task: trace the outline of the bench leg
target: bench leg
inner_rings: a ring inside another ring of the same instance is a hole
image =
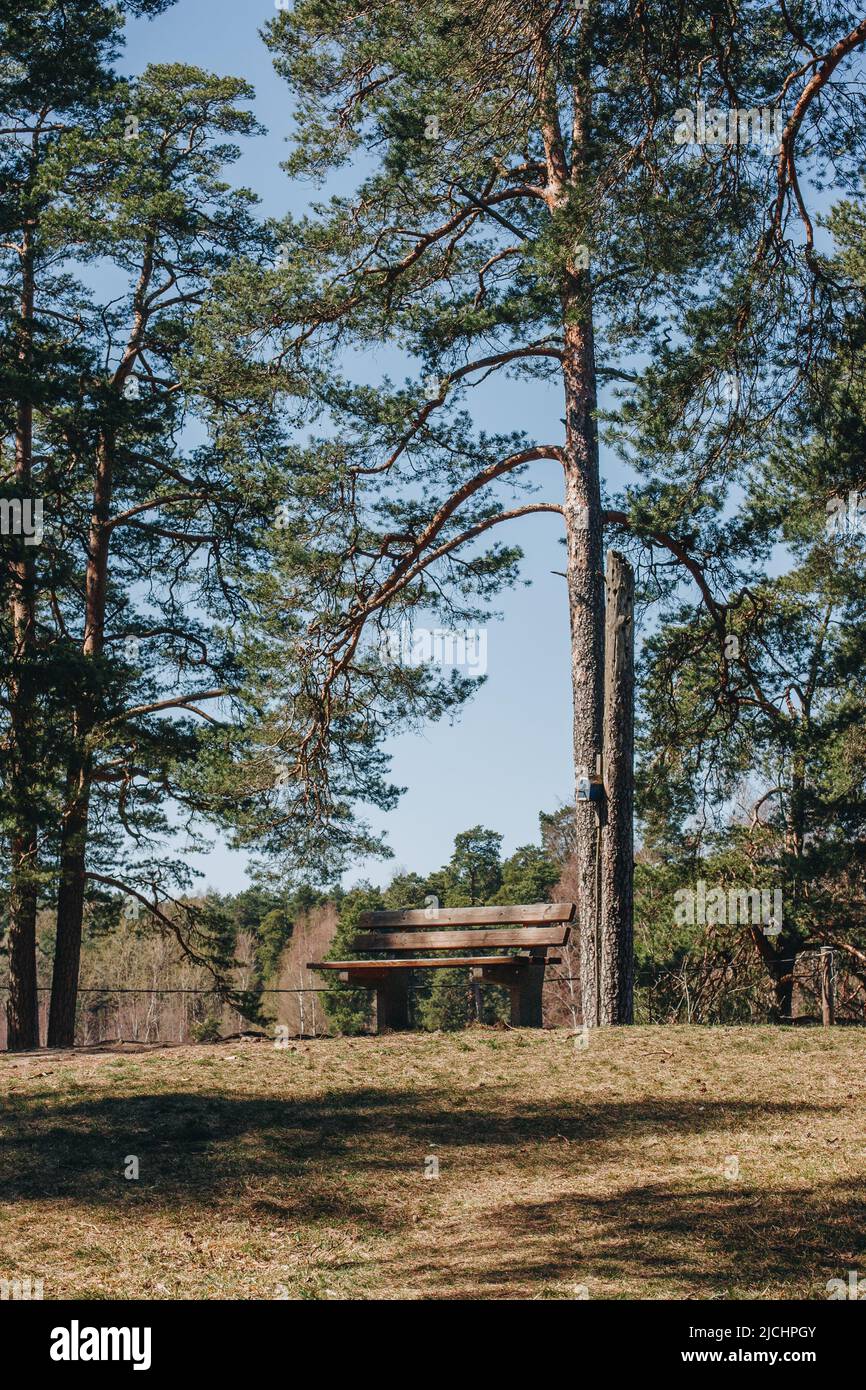
[[[511,1006],[511,1024],[515,1027],[542,1027],[542,993],[544,977],[544,962],[532,962],[522,971],[520,981],[510,986]]]
[[[389,978],[376,986],[376,1016],[377,1032],[381,1034],[384,1030],[405,1031],[409,1026],[409,971],[397,970],[388,972]]]

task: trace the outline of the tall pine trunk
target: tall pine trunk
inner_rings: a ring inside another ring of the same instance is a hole
[[[11,878],[8,903],[9,924],[8,939],[10,986],[7,1007],[7,1047],[11,1052],[39,1047],[39,1034],[36,949],[37,888],[35,877],[37,845],[30,833],[16,834],[11,837]]]
[[[604,618],[603,530],[596,417],[597,393],[591,278],[581,245],[567,254],[561,293],[563,336],[562,370],[565,400],[564,504],[573,701],[573,757],[575,777],[575,837],[582,1018],[587,1027],[601,1024],[601,871],[603,802],[576,798],[580,778],[595,778],[601,765],[603,743]],[[538,34],[539,71],[541,75],[542,135],[546,156],[549,206],[554,218],[568,212],[570,200],[586,175],[591,128],[591,55],[586,44],[576,58],[572,92],[571,157],[566,158],[547,35]]]
[[[39,1046],[39,1029],[36,954],[38,843],[38,822],[34,807],[35,788],[32,773],[36,735],[33,678],[36,638],[36,572],[32,550],[21,535],[15,539],[15,555],[10,567],[12,583],[11,618],[13,648],[9,691],[12,756],[9,776],[11,796],[9,922],[8,936],[10,989],[7,1007],[8,1049],[17,1051]],[[34,221],[25,221],[21,253],[22,279],[17,357],[23,380],[32,369],[34,290],[33,237]],[[17,491],[22,500],[32,493],[33,408],[30,400],[21,400],[17,408],[15,474]]]
[[[36,953],[36,926],[38,899],[38,822],[34,808],[33,749],[36,736],[32,679],[35,641],[35,566],[18,538],[23,555],[12,564],[15,593],[12,604],[13,658],[10,685],[12,755],[10,773],[10,784],[12,811],[10,881],[8,907],[9,990],[7,1021],[9,1051],[39,1047],[39,1028]],[[24,470],[17,475],[26,484]]]
[[[86,852],[91,768],[86,757],[80,769],[69,768],[67,804],[61,839],[56,938],[47,1045],[54,1047],[70,1047],[74,1045],[86,875]]]
[[[607,552],[606,591],[604,725],[605,822],[602,837],[601,1024],[633,1023],[633,881],[634,859],[633,834],[634,682],[634,578],[632,568],[616,551]]]
[[[49,1046],[60,1047],[74,1046],[77,996],[85,895],[89,806],[93,764],[89,743],[93,724],[92,696],[86,688],[74,713],[72,750],[67,772],[67,796],[61,840],[57,924],[48,1035]],[[85,586],[86,602],[83,654],[96,660],[103,650],[110,536],[109,518],[113,483],[112,448],[109,440],[103,436],[98,447],[94,502],[89,535]]]
[[[565,357],[563,367],[566,403],[565,488],[564,511],[567,552],[567,579],[570,623],[573,702],[573,754],[576,779],[595,776],[602,749],[604,607],[602,563],[603,532],[595,419],[596,397],[592,328],[588,313],[583,322],[572,321],[573,305],[568,304],[565,328]],[[575,800],[575,831],[581,988],[584,1024],[596,1027],[600,1021],[599,943],[600,939],[600,802]]]
[[[49,1037],[53,1046],[73,1046],[84,907],[89,806],[93,769],[91,737],[97,717],[95,681],[92,692],[86,689],[74,712],[74,735],[67,775],[68,795],[61,852],[55,960],[52,985]],[[89,531],[85,586],[85,619],[82,649],[84,656],[96,662],[103,654],[108,582],[116,434],[109,427],[100,433],[97,449],[92,513]],[[146,299],[154,267],[155,232],[147,236],[142,264],[134,296],[133,322],[127,347],[111,382],[115,390],[121,392],[140,351],[147,319]]]

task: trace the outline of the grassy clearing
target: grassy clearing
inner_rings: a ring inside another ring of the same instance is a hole
[[[0,1277],[42,1277],[46,1298],[575,1298],[584,1285],[590,1298],[824,1298],[827,1279],[866,1265],[866,1032],[855,1030],[640,1028],[598,1033],[584,1052],[566,1032],[493,1031],[296,1042],[284,1051],[260,1040],[178,1048],[122,1049],[0,1058]],[[439,1157],[439,1179],[424,1179],[425,1159]],[[123,1177],[129,1155],[139,1158],[139,1180]],[[739,1161],[739,1177],[724,1176],[731,1156]]]

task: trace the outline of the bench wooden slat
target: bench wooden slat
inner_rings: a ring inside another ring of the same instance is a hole
[[[521,966],[530,964],[530,957],[483,956],[467,957],[453,957],[442,956],[434,958],[392,960],[388,959],[311,962],[306,967],[313,970],[334,970],[364,973],[370,972],[376,973],[386,970],[409,970],[417,968],[457,968],[500,964]]]
[[[574,902],[547,904],[509,905],[500,906],[377,911],[365,912],[359,918],[360,926],[371,929],[399,928],[408,929],[417,928],[430,930],[439,927],[498,926],[544,924],[573,921],[576,909]]]
[[[439,949],[475,949],[485,947],[500,947],[559,946],[567,943],[570,931],[568,924],[550,927],[537,927],[480,929],[461,931],[439,931],[377,932],[361,934],[353,940],[353,946],[360,951]]]

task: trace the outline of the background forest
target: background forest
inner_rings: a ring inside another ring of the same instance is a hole
[[[862,15],[838,0],[764,4],[499,3],[277,5],[257,37],[293,105],[273,213],[234,170],[263,134],[250,81],[179,60],[124,66],[125,25],[162,19],[170,0],[40,0],[2,7],[0,78],[0,927],[10,1049],[112,1036],[203,1037],[283,1021],[294,1031],[367,1028],[369,1000],[304,971],[305,960],[350,949],[359,912],[369,908],[575,900],[579,927],[546,986],[547,1021],[580,1029],[592,970],[587,935],[601,912],[594,865],[605,845],[588,801],[541,814],[538,841],[503,857],[501,833],[477,825],[457,834],[449,863],[431,870],[422,843],[385,886],[342,887],[388,848],[383,819],[400,805],[389,740],[455,719],[487,678],[508,703],[507,679],[453,662],[395,660],[407,632],[485,633],[524,574],[525,537],[540,515],[559,526],[540,568],[560,578],[574,719],[562,766],[591,769],[600,743],[604,549],[614,544],[634,566],[638,636],[634,910],[637,1019],[644,1021],[786,1021],[814,1013],[818,951],[832,949],[839,1021],[863,1021],[866,1001],[866,225]],[[498,999],[448,972],[413,989],[417,1028],[501,1023]],[[251,887],[227,895],[203,890],[191,859],[217,844],[249,853]],[[733,139],[709,137],[683,114],[733,110]],[[729,899],[756,892],[783,906],[732,920]],[[530,401],[525,428],[499,418],[517,397]],[[511,768],[525,760],[518,735],[496,760]],[[483,784],[492,777],[491,756],[465,774]],[[777,111],[768,144],[757,116]]]
[[[370,993],[323,980],[305,967],[311,959],[342,958],[350,951],[360,912],[372,909],[572,900],[574,884],[572,821],[568,807],[540,817],[540,841],[503,858],[500,834],[477,826],[457,835],[451,860],[435,872],[397,871],[383,889],[363,882],[349,889],[305,887],[283,895],[263,885],[232,895],[209,895],[206,906],[223,924],[226,949],[238,963],[234,983],[248,1001],[246,1014],[221,1001],[204,969],[189,962],[173,937],[155,933],[147,922],[91,916],[84,934],[77,1039],[83,1044],[118,1038],[139,1041],[209,1041],[247,1031],[272,1031],[280,1023],[294,1036],[367,1032],[375,1025]],[[820,966],[817,948],[834,937],[817,936],[798,955],[788,1012],[782,1014],[773,981],[754,939],[737,924],[675,923],[672,912],[673,894],[683,879],[683,859],[640,853],[636,869],[636,1022],[724,1024],[816,1020],[820,1018]],[[478,1024],[505,1026],[508,994],[496,987],[474,988],[463,971],[417,972],[412,983],[412,1024],[421,1030],[457,1029]],[[548,969],[544,990],[544,1026],[581,1030],[578,943],[561,949],[561,965]],[[838,951],[834,961],[837,1022],[862,1022],[864,977],[856,956]],[[724,845],[694,866],[708,881],[726,886],[740,869],[732,848]],[[41,977],[47,981],[53,950],[52,920],[46,913],[39,935]],[[743,827],[734,826],[729,839],[736,845]]]

